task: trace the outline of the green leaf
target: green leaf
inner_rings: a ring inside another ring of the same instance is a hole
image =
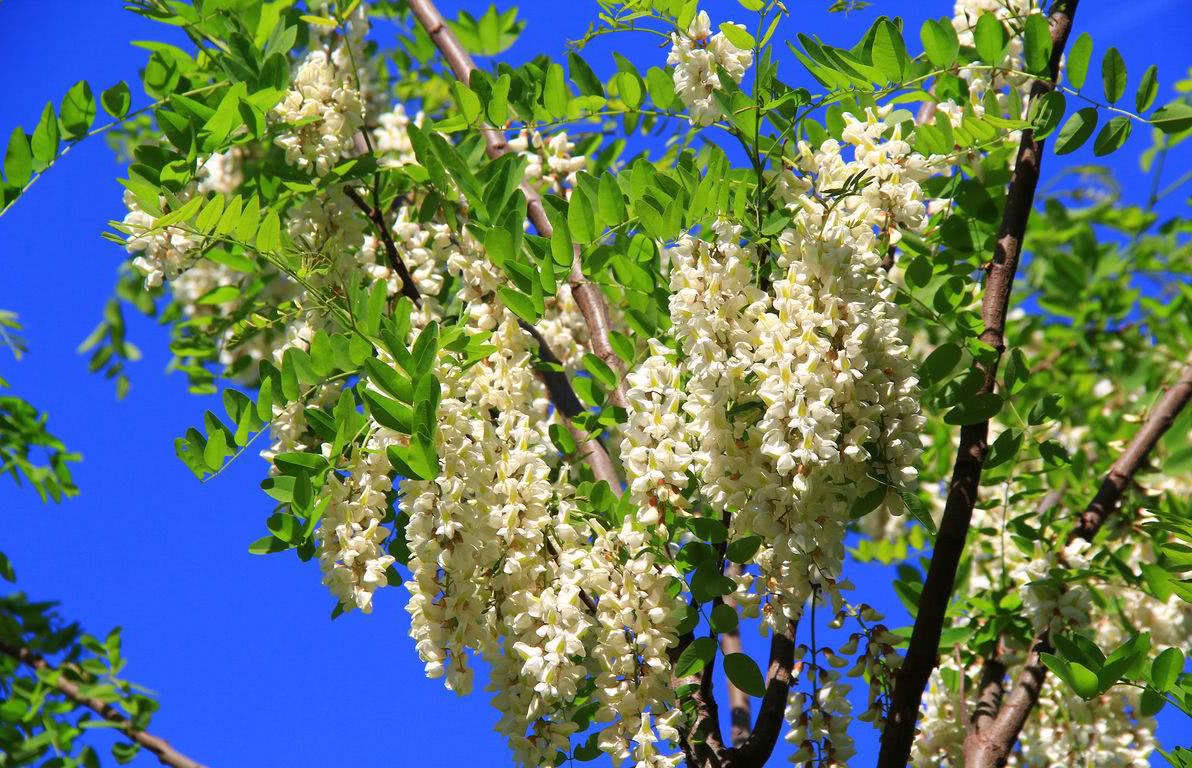
[[[374,419],[383,426],[403,434],[410,434],[413,430],[413,411],[407,406],[393,399],[365,387],[360,387],[358,391],[369,406]]]
[[[63,101],[60,111],[61,125],[64,138],[68,140],[76,140],[84,136],[88,131],[96,115],[96,109],[91,89],[87,81],[79,81],[69,89]]]
[[[1041,658],[1046,666],[1079,695],[1083,698],[1088,699],[1098,695],[1099,685],[1097,675],[1081,663],[1074,661],[1070,661],[1050,653],[1042,653]]]
[[[674,667],[674,675],[680,678],[687,677],[697,674],[709,663],[713,660],[716,652],[716,643],[714,639],[709,637],[702,637],[694,640],[684,649]]]
[[[643,95],[642,83],[636,74],[631,72],[620,72],[615,77],[618,97],[631,109],[636,109],[642,103]]]
[[[882,20],[875,26],[872,49],[872,64],[891,82],[902,82],[905,78],[905,74],[909,61],[902,35],[898,29],[890,21]]]
[[[1007,394],[1015,394],[1023,389],[1030,377],[1029,366],[1021,349],[1015,347],[1009,354],[1004,375],[1005,386]]]
[[[1049,74],[1049,62],[1053,45],[1047,18],[1041,14],[1032,14],[1027,16],[1025,23],[1024,36],[1024,50],[1028,71],[1037,74]]]
[[[917,522],[933,537],[938,533],[935,523],[925,502],[915,493],[904,491],[898,494],[911,517]]]
[[[1024,434],[1020,429],[1008,428],[999,434],[990,446],[983,467],[987,469],[992,469],[1016,458],[1024,439]]]
[[[203,451],[203,457],[207,467],[213,470],[217,470],[222,466],[224,458],[228,455],[228,450],[225,433],[220,429],[216,429],[208,436],[206,444]]]
[[[740,564],[746,564],[752,559],[759,549],[761,545],[761,537],[754,535],[750,535],[733,541],[728,544],[726,552],[726,557],[731,561]]]
[[[278,254],[281,250],[280,218],[275,210],[269,209],[266,213],[256,234],[255,244],[258,251],[267,254]]]
[[[104,110],[113,117],[119,119],[126,115],[131,105],[131,95],[129,87],[123,80],[102,92],[100,100]]]
[[[625,222],[627,217],[625,202],[619,187],[613,175],[606,173],[600,177],[598,196],[598,206],[601,225],[609,227],[615,227]]]
[[[1184,665],[1184,653],[1176,647],[1169,647],[1156,657],[1151,666],[1149,680],[1154,689],[1161,693],[1172,691]]]
[[[585,369],[589,372],[596,381],[606,388],[611,390],[617,386],[617,375],[610,366],[598,357],[590,353],[585,353],[583,360]]]
[[[1169,134],[1181,132],[1192,126],[1192,104],[1182,101],[1174,101],[1157,110],[1152,116],[1151,121],[1153,125],[1164,133]]]
[[[582,244],[592,242],[596,236],[594,215],[591,204],[586,194],[581,190],[575,190],[569,201],[567,217],[568,228],[574,241]]]
[[[752,658],[743,653],[733,653],[725,656],[723,662],[726,675],[732,684],[741,691],[756,697],[762,697],[765,693],[765,683],[760,670]]]
[[[980,15],[974,28],[974,42],[977,53],[984,63],[994,66],[1000,65],[1004,59],[1007,42],[1004,26],[995,14],[987,12]]]
[[[1143,691],[1140,698],[1139,714],[1143,717],[1152,717],[1162,709],[1166,702],[1164,695],[1148,686]]]
[[[574,51],[568,51],[568,58],[569,67],[572,79],[580,89],[581,94],[605,97],[606,95],[602,84],[589,65]]]
[[[710,621],[711,626],[716,632],[721,633],[731,632],[737,629],[739,625],[739,617],[736,610],[727,604],[722,603],[715,606],[711,612]]]
[[[290,545],[275,536],[269,535],[250,543],[248,551],[252,554],[259,555],[270,554],[285,551],[289,549]]]
[[[660,109],[669,109],[676,99],[672,77],[659,67],[652,67],[647,71],[646,78],[647,89],[653,103]]]
[[[964,425],[974,424],[986,421],[996,415],[1002,408],[1004,401],[1002,395],[995,393],[983,392],[974,395],[960,402],[946,413],[944,417],[945,424]]]
[[[1061,129],[1057,138],[1055,151],[1058,156],[1073,152],[1083,145],[1092,134],[1097,124],[1098,116],[1097,110],[1091,107],[1087,107],[1079,110],[1070,117]]]
[[[565,74],[561,65],[552,62],[547,69],[543,92],[543,104],[550,116],[555,119],[566,117],[571,94],[568,89],[565,80]]]
[[[552,442],[561,453],[565,455],[570,455],[574,454],[578,447],[575,439],[567,429],[560,424],[555,423],[549,426],[549,434]]]
[[[921,382],[924,387],[930,387],[940,382],[953,371],[962,358],[962,351],[960,346],[952,342],[945,342],[930,353],[920,366],[918,373]]]
[[[742,25],[729,22],[724,22],[719,25],[719,30],[732,45],[739,49],[746,50],[750,50],[754,48],[756,44],[756,40]]]
[[[933,20],[927,20],[920,29],[920,37],[929,60],[934,67],[942,69],[950,67],[955,61],[959,51],[959,42],[957,34],[950,21],[941,22]]]
[[[408,371],[413,379],[420,379],[432,369],[439,347],[439,326],[437,321],[431,321],[420,333],[411,350]]]
[[[1124,61],[1116,48],[1112,47],[1106,52],[1102,62],[1102,80],[1105,97],[1111,103],[1118,101],[1124,93],[1126,85],[1127,75]]]
[[[1070,48],[1066,63],[1067,79],[1075,89],[1080,90],[1085,82],[1093,48],[1093,43],[1090,35],[1086,32],[1082,32],[1073,43]]]
[[[3,168],[7,184],[22,190],[30,180],[33,170],[33,157],[28,139],[23,129],[18,126],[12,131],[4,159]]]
[[[1101,128],[1094,142],[1094,156],[1104,156],[1110,154],[1120,148],[1129,137],[1132,129],[1132,122],[1130,118],[1123,116],[1115,116]]]
[[[538,320],[533,300],[528,296],[508,287],[498,288],[498,295],[503,304],[518,317],[531,325]]]
[[[1048,137],[1056,129],[1066,110],[1066,99],[1063,93],[1057,90],[1051,90],[1031,102],[1028,119],[1032,126],[1035,138],[1040,140]]]
[[[52,103],[47,103],[43,111],[38,124],[30,140],[34,170],[40,172],[49,166],[54,160],[57,154],[60,140],[58,121]]]
[[[1136,110],[1141,113],[1148,109],[1153,103],[1158,91],[1157,70],[1157,66],[1152,64],[1146,70],[1136,92],[1135,101]]]

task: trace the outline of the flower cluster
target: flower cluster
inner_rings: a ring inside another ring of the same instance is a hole
[[[740,83],[746,71],[753,63],[752,50],[737,48],[722,31],[712,35],[710,19],[705,11],[699,11],[685,32],[677,31],[671,34],[672,47],[666,62],[674,67],[673,78],[676,93],[688,109],[690,122],[705,126],[720,118],[724,113],[716,100],[715,93],[723,88],[719,72],[721,68],[735,83]]]
[[[398,435],[378,426],[363,444],[353,447],[346,478],[335,472],[329,476],[324,494],[327,501],[321,526],[316,533],[319,561],[325,583],[342,605],[353,605],[365,613],[371,613],[373,595],[377,588],[388,583],[387,571],[396,559],[381,548],[390,531],[380,523],[389,510],[389,497],[394,489],[390,464],[385,451],[385,446],[394,442]]]
[[[318,49],[310,52],[296,70],[291,88],[272,112],[275,118],[287,126],[274,140],[285,152],[287,162],[306,172],[319,176],[326,175],[334,165],[354,150],[354,136],[364,123],[364,109],[361,95],[351,83],[350,75],[335,65],[331,55],[326,50]]]
[[[172,279],[189,267],[194,258],[200,240],[178,226],[154,227],[155,216],[144,210],[131,189],[124,192],[124,204],[129,209],[121,224],[127,233],[126,248],[130,254],[137,254],[132,262],[133,266],[145,276],[146,285],[151,288],[160,287],[167,278]],[[161,204],[167,203],[163,197]]]

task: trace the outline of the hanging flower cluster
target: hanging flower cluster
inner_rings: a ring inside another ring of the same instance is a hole
[[[345,71],[326,50],[318,49],[310,52],[297,69],[291,89],[273,111],[275,117],[290,127],[276,138],[276,144],[285,151],[286,161],[305,171],[322,177],[339,161],[353,152],[355,135],[362,125],[364,117],[361,95],[352,83],[351,70]]]
[[[846,601],[845,534],[859,505],[896,518],[917,489],[923,427],[918,380],[885,256],[906,238],[915,243],[941,201],[927,201],[923,182],[947,170],[941,158],[919,155],[889,106],[841,114],[840,139],[792,142],[757,179],[780,222],[764,238],[725,206],[670,242],[658,237],[662,283],[649,283],[665,316],[646,343],[647,355],[623,375],[626,407],[599,414],[625,477],[626,500],[609,511],[589,502],[609,488],[591,482],[558,447],[563,419],[548,397],[538,345],[544,341],[569,375],[581,370],[591,341],[570,286],[535,287],[534,327],[504,290],[522,276],[483,235],[496,228],[467,186],[469,168],[435,167],[409,126],[446,127],[389,100],[382,76],[351,55],[365,46],[366,21],[358,13],[342,32],[317,31],[282,100],[270,111],[271,147],[240,147],[199,160],[194,182],[179,196],[237,194],[258,164],[280,157],[301,177],[274,207],[297,267],[260,295],[267,301],[209,300],[213,291],[245,283],[244,272],[204,256],[205,241],[182,227],[152,228],[154,218],[128,195],[127,246],[151,288],[168,280],[180,313],[194,322],[265,306],[276,314],[239,319],[219,336],[220,360],[230,367],[265,359],[281,367],[289,349],[315,354],[319,336],[346,330],[328,306],[365,291],[388,322],[402,313],[407,346],[434,322],[484,351],[468,356],[445,345],[430,364],[437,408],[431,436],[439,472],[395,481],[402,464],[388,451],[409,448],[415,438],[383,425],[368,397],[381,393],[372,369],[336,367],[359,382],[330,378],[274,406],[265,458],[284,467],[284,454],[299,451],[323,456],[311,550],[340,609],[372,612],[376,591],[405,577],[410,633],[427,674],[461,695],[472,691],[477,661],[487,666],[501,732],[520,766],[555,765],[579,729],[595,729],[594,747],[637,768],[675,768],[686,702],[676,696],[676,650],[690,637],[696,577],[686,582],[684,557],[700,523],[723,524],[726,544],[755,536],[758,544],[720,594],[766,633],[791,633],[809,606],[831,611],[833,630],[853,621],[859,628],[840,646],[799,644],[785,716],[796,763],[845,764],[856,752],[848,727],[853,717],[884,727],[898,642],[871,607]],[[1118,622],[1099,622],[1089,587],[1066,578],[1071,569],[1088,570],[1089,548],[1081,541],[1062,550],[1014,551],[996,564],[974,556],[970,578],[977,592],[1008,582],[1036,631],[1060,632],[1092,622],[1106,643],[1122,631]],[[723,91],[742,81],[754,58],[700,12],[670,39],[674,89],[694,126],[722,119]],[[1097,740],[1106,765],[1133,765],[1151,750],[1150,721],[1128,715],[1132,693],[1113,689],[1101,702],[1075,704],[1049,683],[1046,706],[1068,708],[1041,731],[1023,764],[1057,764],[1076,755],[1099,707],[1116,708]],[[523,164],[520,181],[555,205],[586,193],[586,168],[600,140],[513,125],[508,145]],[[954,684],[962,671],[946,667],[934,677],[915,765],[955,764],[965,729],[954,724],[974,686]],[[955,123],[980,112],[991,90],[1013,115],[1024,79],[975,67],[963,70],[971,98],[937,107]],[[961,0],[952,24],[966,46],[977,14],[992,9],[1014,38],[1034,4]],[[576,204],[565,213],[579,245],[586,217],[626,208],[619,182],[601,178],[588,211]],[[1170,622],[1176,640],[1188,618],[1177,605],[1118,598],[1134,622]],[[396,188],[377,189],[335,167],[371,149]],[[333,403],[363,424],[341,451],[318,426]],[[619,222],[602,221],[576,252],[598,260],[622,238]],[[559,240],[527,238],[520,248],[553,262]],[[854,716],[847,677],[864,677],[869,703]],[[473,174],[487,204],[499,209],[501,188],[482,171]],[[1022,43],[1015,37],[1004,67],[1022,69]],[[403,370],[390,355],[374,345],[369,362]],[[448,144],[479,157],[484,149],[473,137]],[[646,221],[628,236],[648,243]],[[383,197],[387,211],[360,211]],[[248,259],[267,259],[241,243]]]
[[[676,93],[689,111],[690,123],[706,126],[720,118],[724,113],[715,98],[715,92],[722,89],[719,70],[723,70],[735,83],[740,83],[746,71],[753,63],[752,50],[737,48],[722,31],[712,35],[711,21],[706,11],[698,11],[685,32],[677,31],[671,34],[672,47],[666,62],[674,67],[673,78]]]

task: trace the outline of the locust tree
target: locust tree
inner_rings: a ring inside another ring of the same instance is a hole
[[[514,67],[501,59],[525,26],[512,8],[445,18],[431,1],[131,0],[128,9],[184,33],[189,44],[151,43],[138,87],[79,84],[11,135],[4,161],[4,211],[76,143],[104,133],[127,159],[126,216],[104,235],[125,251],[118,288],[88,346],[92,366],[128,388],[124,311],[152,313],[170,328],[173,363],[195,393],[221,397],[176,444],[178,456],[202,480],[260,453],[262,534],[249,551],[314,562],[334,610],[371,612],[377,589],[404,590],[414,652],[430,677],[463,696],[486,681],[514,764],[539,767],[607,757],[641,767],[748,768],[788,757],[798,765],[854,765],[857,728],[880,732],[879,766],[1145,765],[1156,747],[1154,713],[1166,706],[1192,711],[1192,681],[1183,661],[1192,622],[1191,416],[1192,381],[1189,219],[1155,212],[1188,178],[1164,176],[1164,160],[1192,131],[1192,106],[1149,68],[1130,94],[1123,56],[1082,33],[1076,0],[960,0],[939,19],[880,18],[844,40],[810,38],[780,0],[741,0],[730,18],[714,20],[693,0],[593,4],[590,30],[559,61],[542,54]],[[93,660],[49,663],[37,651],[50,623],[0,623],[7,701],[0,711],[9,763],[95,764],[70,714],[89,707],[128,736],[118,760],[145,746],[170,765],[196,764],[145,731],[151,700],[126,698],[124,714],[78,691],[119,671],[118,643],[87,640]],[[1061,159],[1090,141],[1097,158],[1119,151],[1133,133],[1150,139],[1140,163],[1154,190],[1143,205],[1121,200],[1109,171]],[[912,617],[896,627],[849,577],[872,562],[898,565],[895,590]],[[588,43],[646,35],[661,44],[652,57],[596,59]],[[762,633],[769,653],[748,654],[744,633]],[[1192,753],[1176,747],[1166,759],[1189,767]]]

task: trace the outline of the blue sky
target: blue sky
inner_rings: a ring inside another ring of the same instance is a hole
[[[145,355],[132,369],[133,389],[125,401],[115,401],[111,383],[89,374],[75,348],[97,322],[123,253],[98,237],[108,220],[122,218],[120,168],[103,142],[93,140],[76,148],[0,221],[0,307],[20,313],[32,351],[20,365],[0,357],[0,365],[13,388],[50,414],[50,427],[86,459],[75,471],[82,495],[59,507],[42,507],[32,492],[0,483],[0,545],[17,567],[20,586],[36,599],[60,598],[63,613],[98,634],[122,624],[129,678],[159,691],[162,708],[153,729],[210,766],[386,765],[434,760],[441,765],[506,766],[503,741],[491,731],[497,716],[482,691],[462,700],[425,677],[408,637],[402,590],[382,590],[372,617],[353,614],[329,622],[332,600],[320,583],[316,565],[288,556],[249,556],[246,545],[263,534],[270,501],[258,488],[264,464],[247,457],[207,484],[199,484],[174,456],[172,443],[213,404],[187,394],[183,376],[167,374],[166,331],[130,312],[130,335]],[[122,78],[135,85],[145,52],[128,41],[158,38],[164,30],[122,10],[115,0],[0,0],[0,46],[9,61],[0,94],[0,127],[6,135],[17,122],[31,130],[47,98],[56,100],[80,77],[101,89]],[[1095,3],[1081,6],[1076,26],[1096,41],[1095,62],[1110,44],[1123,51],[1133,88],[1147,63],[1159,64],[1161,104],[1187,69],[1192,12],[1183,0]],[[826,14],[827,0],[788,0],[795,17],[780,29],[818,33],[831,42],[851,44],[876,13],[905,14],[913,31],[925,16],[950,15],[950,2],[882,2],[850,17]],[[505,57],[514,63],[542,51],[557,55],[596,17],[595,3],[521,2],[527,33]],[[590,55],[604,74],[611,70],[610,47],[626,51],[644,69],[666,58],[650,37],[605,38]],[[1146,144],[1145,131],[1136,131],[1128,148],[1115,157],[1128,198],[1143,200],[1148,186],[1134,159]],[[888,574],[877,569],[853,571],[861,595],[870,603],[893,609]],[[744,15],[730,3],[711,3],[714,21]],[[862,766],[874,754],[871,735],[859,727]],[[1189,165],[1187,151],[1171,159],[1172,179]],[[463,6],[481,13],[480,3],[443,2],[448,17]],[[1185,725],[1167,712],[1166,743]],[[1085,149],[1062,164],[1091,161]],[[1062,165],[1048,156],[1045,178]],[[134,765],[156,765],[143,754]]]

